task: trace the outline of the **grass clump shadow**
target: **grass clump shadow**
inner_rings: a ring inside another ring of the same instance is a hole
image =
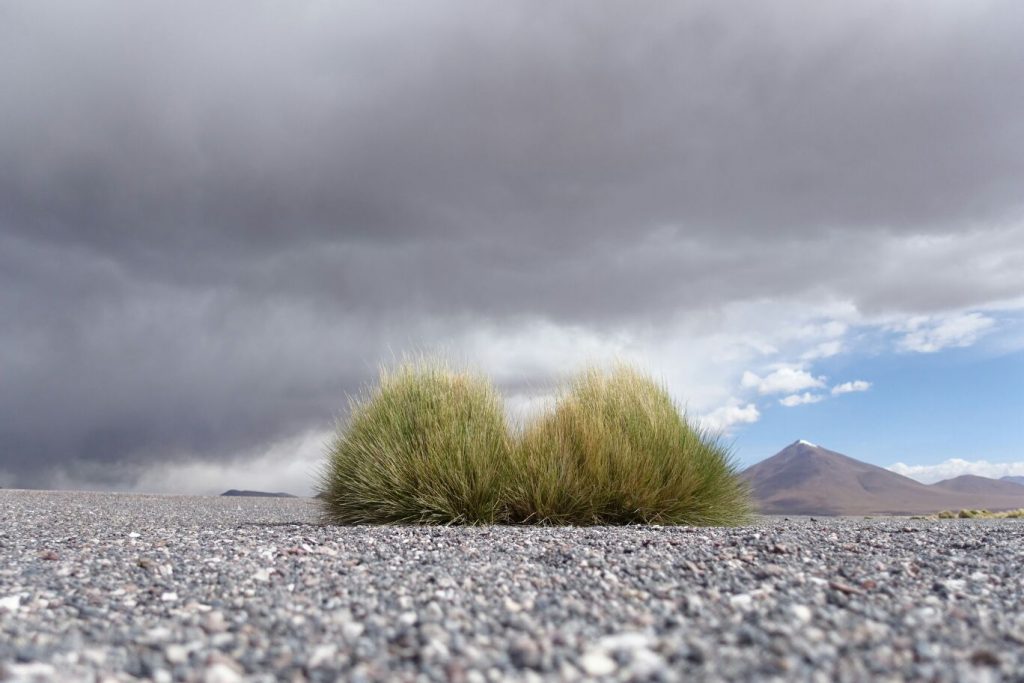
[[[514,451],[512,485],[507,494],[506,513],[510,523],[597,525],[648,523],[700,525],[736,525],[748,519],[750,509],[746,487],[736,474],[727,451],[710,434],[689,424],[663,386],[628,366],[619,365],[608,371],[595,368],[584,371],[563,387],[553,409],[525,429]]]
[[[339,431],[328,449],[327,463],[319,478],[326,521],[341,524],[419,523],[462,524],[492,523],[499,520],[501,493],[509,462],[510,440],[501,399],[485,377],[466,372],[455,372],[439,361],[406,362],[391,370],[381,370],[378,387],[351,401],[348,425]]]
[[[749,519],[750,507],[747,488],[737,475],[728,452],[711,434],[689,424],[663,386],[626,365],[608,371],[593,369],[581,373],[562,389],[553,408],[515,434],[508,429],[500,397],[485,377],[452,370],[442,363],[419,361],[381,372],[379,386],[352,401],[349,420],[332,441],[319,485],[326,521],[334,523],[546,524],[579,525],[640,524],[737,525]]]

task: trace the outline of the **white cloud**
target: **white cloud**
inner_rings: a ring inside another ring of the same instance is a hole
[[[916,316],[903,326],[906,333],[900,341],[899,346],[904,350],[923,353],[931,353],[947,348],[971,346],[982,336],[992,330],[996,320],[981,313],[974,312],[958,314],[937,319],[929,316]]]
[[[755,404],[749,403],[742,405],[737,400],[733,400],[728,404],[720,407],[698,418],[699,424],[703,427],[719,433],[728,433],[733,425],[758,422],[760,416],[760,412]]]
[[[983,460],[971,461],[953,458],[938,464],[928,465],[909,465],[899,462],[888,467],[889,470],[925,483],[931,483],[967,474],[988,477],[997,479],[1004,476],[1024,476],[1024,462],[1014,462],[994,463]]]
[[[832,386],[831,393],[834,397],[842,394],[858,392],[863,392],[869,390],[873,383],[863,380],[855,380]]]
[[[843,342],[839,340],[832,340],[823,342],[806,351],[801,355],[801,359],[806,360],[812,360],[832,357],[839,354],[844,348]]]
[[[743,387],[756,389],[759,394],[792,393],[807,389],[820,388],[824,386],[825,377],[815,377],[802,368],[790,366],[783,366],[763,377],[749,371],[744,372],[741,381]]]
[[[810,392],[806,392],[802,394],[793,394],[785,397],[779,400],[780,404],[786,407],[793,407],[805,404],[810,404],[817,403],[823,400],[824,396],[820,394],[814,394]]]

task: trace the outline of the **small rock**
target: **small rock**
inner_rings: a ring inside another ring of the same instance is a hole
[[[31,662],[19,664],[10,664],[0,667],[0,680],[9,681],[14,681],[18,683],[36,681],[51,681],[56,680],[56,673],[55,669],[52,665],[40,662]]]
[[[353,621],[347,621],[342,626],[342,634],[346,640],[352,641],[359,638],[366,628],[361,623]]]
[[[683,598],[686,613],[692,616],[700,615],[704,610],[704,602],[700,596],[693,594],[687,595]]]
[[[971,654],[970,659],[971,664],[978,667],[984,666],[987,667],[998,668],[1001,663],[999,656],[989,650],[976,650]]]
[[[753,602],[753,597],[747,593],[740,593],[742,594],[737,594],[730,597],[730,603],[732,607],[740,609],[746,609],[751,607]]]
[[[647,634],[636,632],[622,632],[624,633],[615,634],[604,637],[598,643],[598,648],[608,651],[631,650],[645,648],[649,648],[653,643],[653,638]]]
[[[159,626],[148,630],[145,634],[146,640],[157,643],[166,641],[170,639],[173,634],[169,628],[163,626]]]
[[[188,651],[184,646],[177,644],[170,644],[164,650],[164,656],[167,661],[172,664],[182,664],[188,661]]]
[[[940,583],[946,592],[953,593],[958,593],[963,592],[966,587],[966,581],[962,579],[949,579]]]
[[[606,654],[598,650],[594,650],[585,654],[580,660],[580,665],[584,672],[591,676],[601,676],[608,675],[615,671],[617,667],[615,661]]]
[[[828,585],[834,590],[847,595],[863,595],[864,591],[858,588],[845,583],[837,581],[830,581]]]
[[[240,683],[243,679],[237,668],[225,662],[215,662],[205,668],[202,679],[203,683]]]
[[[785,572],[783,568],[777,564],[770,564],[759,565],[755,570],[755,574],[756,578],[761,579],[771,578],[783,576]]]
[[[531,638],[524,637],[520,637],[513,642],[509,650],[509,658],[513,665],[520,669],[524,669],[528,668],[533,669],[539,668],[540,662],[540,653],[538,648]]]
[[[790,612],[799,623],[806,624],[812,620],[813,614],[810,608],[805,605],[799,604],[790,605]]]
[[[337,652],[337,646],[330,644],[323,644],[316,647],[313,651],[308,664],[310,668],[320,667],[334,659]]]
[[[223,613],[215,610],[207,613],[201,624],[202,629],[208,634],[221,633],[226,630],[227,625]]]
[[[642,648],[633,652],[631,660],[629,664],[630,680],[659,680],[659,674],[663,676],[668,667],[664,658],[658,653],[646,648]]]

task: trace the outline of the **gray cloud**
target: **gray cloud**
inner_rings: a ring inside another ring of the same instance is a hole
[[[48,485],[57,467],[114,483],[138,477],[148,463],[167,458],[224,458],[329,422],[380,356],[403,348],[452,342],[484,324],[500,331],[540,319],[605,332],[691,315],[713,324],[715,311],[729,303],[755,300],[845,302],[866,315],[943,312],[1018,297],[1024,289],[1023,129],[1024,9],[1019,3],[856,3],[848,6],[764,3],[652,3],[620,8],[584,2],[484,6],[478,3],[256,3],[105,4],[35,3],[0,6],[0,299],[6,318],[0,333],[0,465],[18,485]]]

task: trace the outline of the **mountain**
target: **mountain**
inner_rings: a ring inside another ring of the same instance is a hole
[[[291,494],[282,492],[269,492],[246,490],[241,490],[231,489],[221,494],[221,496],[233,496],[256,497],[294,498],[295,496]]]
[[[1019,492],[1003,487],[1015,485],[995,480],[987,480],[999,486],[994,489],[986,488],[975,482],[940,482],[948,486],[926,485],[904,476],[801,440],[793,443],[775,455],[747,469],[741,475],[750,485],[755,502],[761,512],[768,514],[849,515],[878,514],[916,514],[933,513],[948,509],[983,508],[994,510],[1024,508],[1024,486]]]
[[[1005,476],[1000,479],[1000,481],[1007,481],[1018,484],[1024,485],[1024,476]]]
[[[952,492],[991,495],[1015,495],[1019,496],[1024,495],[1024,485],[1012,481],[1000,480],[974,475],[962,475],[957,477],[941,481],[931,485],[934,488]]]

